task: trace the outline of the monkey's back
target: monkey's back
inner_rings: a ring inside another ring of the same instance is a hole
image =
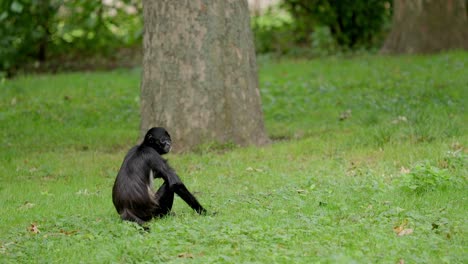
[[[142,148],[138,146],[131,148],[125,157],[118,174],[114,183],[112,195],[113,203],[118,213],[121,215],[122,219],[139,222],[138,219],[131,219],[135,216],[144,221],[149,221],[152,217],[155,210],[158,206],[151,188],[151,183],[150,179],[151,175],[151,169],[149,165],[149,155],[152,155],[151,151],[146,148]]]

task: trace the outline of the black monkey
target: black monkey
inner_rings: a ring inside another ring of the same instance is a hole
[[[166,160],[160,157],[170,151],[172,142],[169,134],[163,127],[154,127],[147,132],[142,143],[130,149],[125,157],[122,165],[114,183],[112,195],[114,205],[123,220],[136,222],[140,225],[154,217],[161,217],[169,213],[173,206],[174,192],[178,195],[192,208],[199,214],[206,214],[206,211],[189,191],[172,168],[171,168]],[[153,191],[153,178],[162,178],[164,182],[157,192]]]

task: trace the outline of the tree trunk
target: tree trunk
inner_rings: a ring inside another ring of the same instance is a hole
[[[38,10],[37,22],[40,27],[40,31],[42,35],[38,41],[38,48],[36,58],[41,63],[45,62],[47,58],[48,46],[51,36],[50,30],[51,14],[52,14],[51,9],[51,5],[50,0],[42,0],[37,4]],[[34,29],[37,30],[39,29]]]
[[[256,63],[247,0],[158,0],[143,0],[144,22],[144,44],[143,73],[141,87],[141,136],[152,126],[162,126],[167,128],[173,139],[176,151],[192,150],[196,145],[207,142],[231,142],[241,145],[255,144],[260,145],[267,143],[268,139],[264,130],[263,117],[257,77]]]
[[[468,49],[468,24],[465,0],[394,0],[394,9],[392,30],[387,39],[381,51],[383,53],[429,53],[452,49]]]

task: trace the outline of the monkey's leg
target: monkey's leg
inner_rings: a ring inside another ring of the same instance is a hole
[[[168,214],[171,210],[173,205],[174,195],[174,191],[170,189],[168,185],[165,183],[163,183],[156,193],[155,196],[156,201],[159,205],[157,209],[154,211],[153,215],[156,217],[162,217]]]
[[[145,221],[136,216],[134,213],[126,209],[120,214],[122,220],[134,222],[139,223],[137,224],[142,225],[146,222]]]

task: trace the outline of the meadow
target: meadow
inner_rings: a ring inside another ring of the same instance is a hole
[[[0,82],[0,263],[144,263],[149,262],[186,263],[468,263],[467,187],[468,52],[452,52],[437,55],[392,57],[369,55],[302,60],[259,58],[259,75],[266,129],[273,143],[264,147],[237,147],[232,145],[206,144],[191,153],[168,155],[168,159],[189,188],[211,213],[200,217],[177,197],[172,216],[150,222],[150,233],[133,224],[120,221],[111,201],[111,187],[126,151],[138,142],[140,69],[22,76]]]

